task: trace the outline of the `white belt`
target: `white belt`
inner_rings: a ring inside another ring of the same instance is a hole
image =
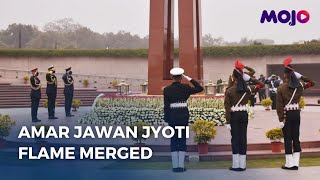
[[[247,109],[246,105],[242,105],[238,106],[232,106],[231,109],[232,112],[245,111],[247,111]]]
[[[299,110],[300,108],[298,103],[294,103],[296,104],[292,104],[286,105],[284,109],[287,111],[295,110]]]
[[[170,108],[183,108],[187,107],[187,103],[171,103],[170,106]]]
[[[277,92],[277,88],[270,88],[270,91]]]

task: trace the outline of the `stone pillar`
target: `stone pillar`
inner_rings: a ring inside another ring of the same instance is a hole
[[[201,7],[200,0],[179,0],[179,59],[179,66],[185,70],[185,74],[200,81],[204,80],[203,79],[203,62],[201,50]]]
[[[150,0],[150,21],[149,38],[148,77],[148,94],[154,95],[158,95],[163,94],[163,88],[171,82],[170,73],[170,69],[173,67],[174,59],[174,0]]]
[[[150,18],[149,43],[148,84],[148,95],[158,95],[163,94],[163,88],[171,83],[170,70],[173,66],[174,60],[174,0],[150,0]],[[201,50],[201,23],[200,0],[179,0],[179,51],[179,66],[185,70],[185,74],[202,82],[203,78],[203,66]]]

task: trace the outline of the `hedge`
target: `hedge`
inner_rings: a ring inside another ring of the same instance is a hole
[[[0,49],[0,57],[147,57],[148,55],[148,50],[146,49],[98,49],[94,50],[82,49],[62,49],[52,50],[44,49],[46,50],[40,49]]]
[[[203,55],[209,57],[250,57],[265,56],[286,55],[291,55],[320,54],[320,43],[318,44],[304,44],[282,45],[258,45],[242,46],[238,46],[216,47],[207,47],[203,48]]]
[[[240,46],[227,46],[205,47],[203,49],[203,57],[249,57],[281,55],[303,55],[320,54],[320,44],[314,44],[305,44],[283,45],[262,45]],[[26,49],[0,49],[0,57],[137,57],[148,58],[148,49],[99,49],[95,50],[79,49],[60,49],[56,50]],[[177,58],[179,53],[180,52],[176,48],[174,53]]]

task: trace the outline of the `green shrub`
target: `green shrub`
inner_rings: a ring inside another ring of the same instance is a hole
[[[0,57],[54,57],[148,57],[148,50],[146,49],[97,49],[93,50],[85,49],[0,49]]]
[[[281,45],[263,45],[255,46],[257,45],[245,46],[224,46],[204,47],[202,48],[204,57],[257,57],[261,56],[294,55],[303,55],[320,54],[320,44],[316,43],[309,44],[303,44]],[[66,57],[137,57],[148,58],[148,49],[97,49],[93,50],[85,49],[0,49],[0,57]],[[174,54],[177,58],[179,54],[179,49],[174,49]]]
[[[89,84],[89,80],[87,79],[86,79],[84,81],[83,79],[83,84],[86,88]]]
[[[266,132],[266,137],[270,140],[274,142],[280,142],[281,140],[282,138],[283,140],[283,133],[281,128],[276,128],[272,129]]]
[[[272,100],[270,98],[266,98],[268,99],[265,99],[261,101],[261,105],[265,107],[266,109],[270,109],[271,104],[272,106]]]
[[[80,99],[73,99],[72,102],[72,107],[75,109],[73,110],[77,110],[80,106],[82,103]]]
[[[214,139],[217,133],[217,132],[214,126],[216,126],[215,125],[213,121],[203,120],[196,120],[191,126],[192,131],[195,133],[194,140],[196,142],[200,144],[205,144]]]
[[[119,80],[115,79],[111,82],[113,87],[115,87],[119,84]]]
[[[294,44],[292,45],[267,45],[253,46],[255,45],[247,46],[225,46],[207,47],[203,48],[203,55],[209,57],[252,57],[265,56],[286,55],[297,55],[308,54],[306,55],[315,54],[320,54],[320,44]]]
[[[28,81],[29,79],[29,77],[27,75],[23,77],[23,80]]]
[[[305,109],[303,108],[307,105],[306,104],[304,97],[301,97],[300,101],[299,102],[299,108],[301,109]]]
[[[44,102],[43,101],[43,106],[44,108],[48,108],[48,100],[46,98]],[[56,101],[55,104],[56,108],[58,105],[58,103]]]
[[[9,115],[4,115],[0,114],[0,139],[4,139],[2,138],[9,136],[10,131],[11,127],[15,125],[15,121],[13,121]]]

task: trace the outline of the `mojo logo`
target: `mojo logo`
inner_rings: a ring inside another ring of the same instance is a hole
[[[278,14],[273,10],[271,10],[269,14],[267,10],[264,10],[261,17],[260,22],[263,23],[266,21],[269,22],[274,21],[272,22],[277,23],[278,21],[281,23],[289,23],[290,26],[295,26],[297,21],[303,24],[308,22],[310,20],[310,16],[309,12],[305,10],[300,10],[297,14],[295,10],[293,10],[290,12],[285,10],[281,10]]]

